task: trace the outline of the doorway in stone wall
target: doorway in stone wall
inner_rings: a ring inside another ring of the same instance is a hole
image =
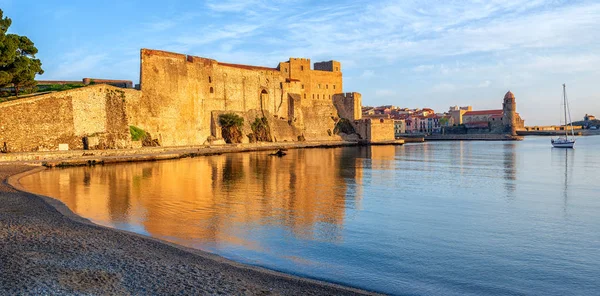
[[[262,89],[260,95],[260,102],[261,112],[262,110],[263,114],[266,109],[267,111],[268,93],[266,89]]]

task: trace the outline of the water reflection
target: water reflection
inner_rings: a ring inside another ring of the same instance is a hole
[[[529,138],[522,142],[435,142],[397,147],[387,146],[292,150],[283,158],[272,157],[265,153],[241,153],[162,162],[49,170],[21,179],[25,188],[60,199],[75,212],[97,223],[150,235],[192,247],[208,250],[232,259],[306,276],[333,281],[391,294],[426,295],[514,295],[536,290],[541,294],[570,294],[589,295],[598,290],[595,275],[600,274],[597,231],[600,227],[600,200],[596,198],[599,137],[578,140],[578,150],[549,149],[547,138]]]
[[[361,204],[362,188],[356,185],[362,177],[362,158],[393,159],[395,150],[363,147],[357,151],[348,149],[293,150],[284,158],[273,157],[263,153],[230,154],[175,161],[60,170],[55,170],[29,177],[29,184],[39,184],[34,190],[60,199],[75,212],[105,225],[114,226],[129,224],[150,235],[185,244],[202,244],[209,247],[219,243],[259,247],[249,240],[248,225],[271,225],[284,228],[293,235],[305,239],[327,241],[340,241],[346,208]],[[348,195],[348,185],[357,190]],[[389,166],[383,159],[377,166]]]
[[[516,143],[515,142],[504,144],[503,156],[504,174],[504,182],[507,195],[509,199],[515,199],[516,184],[515,180],[517,179],[516,172],[516,159],[517,155],[516,150]]]
[[[568,193],[569,189],[570,177],[572,175],[573,163],[575,149],[552,149],[552,153],[553,163],[559,166],[563,167],[562,173],[563,177],[561,181],[562,185],[563,207],[563,212],[566,216],[568,213]]]

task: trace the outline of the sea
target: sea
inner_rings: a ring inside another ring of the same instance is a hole
[[[465,141],[416,143],[399,146],[371,146],[288,150],[284,157],[271,156],[268,152],[236,153],[165,161],[45,170],[21,179],[22,185],[30,191],[59,199],[77,214],[102,225],[134,232],[217,254],[228,259],[296,275],[394,295],[600,295],[600,136],[578,137],[575,149],[551,148],[550,137],[526,137],[524,141],[508,142]]]

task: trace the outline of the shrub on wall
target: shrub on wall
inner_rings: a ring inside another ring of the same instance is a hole
[[[142,146],[147,147],[153,147],[160,146],[160,145],[157,139],[152,139],[152,137],[149,133],[138,127],[134,126],[129,126],[130,130],[131,138],[134,141],[142,141]]]
[[[138,127],[134,126],[129,126],[130,130],[131,138],[133,141],[142,141],[146,136],[146,132],[142,129]]]
[[[251,124],[251,128],[253,132],[249,137],[251,142],[257,142],[261,141],[266,142],[270,142],[273,140],[272,139],[268,125],[268,121],[266,117],[261,117],[263,118],[255,118],[255,121]]]
[[[232,113],[223,114],[219,115],[219,123],[221,126],[223,139],[224,139],[226,143],[241,143],[242,139],[242,134],[241,130],[243,126],[244,119],[240,116],[236,114]]]

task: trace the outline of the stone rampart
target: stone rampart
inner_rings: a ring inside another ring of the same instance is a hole
[[[342,91],[342,77],[340,72],[316,71],[309,68],[310,63],[308,59],[291,59],[274,68],[223,63],[210,59],[154,50],[144,49],[141,52],[141,84],[142,96],[139,102],[129,107],[128,112],[131,123],[146,130],[164,146],[198,145],[203,143],[210,137],[218,137],[214,132],[213,112],[226,113],[233,112],[253,121],[248,114],[261,113],[270,120],[276,119],[289,124],[291,128],[284,131],[282,124],[276,124],[282,132],[283,138],[290,139],[303,135],[309,140],[338,140],[330,134],[335,124],[336,112],[332,102],[332,96]],[[298,134],[292,136],[291,131]]]
[[[128,99],[134,99],[139,96],[139,92],[132,90],[126,90],[106,85],[95,85],[66,91],[47,94],[8,102],[0,103],[0,144],[4,150],[4,144],[9,152],[42,151],[53,151],[59,149],[59,144],[67,144],[69,149],[83,149],[83,137],[96,136],[101,140],[101,148],[128,148],[131,144],[131,138],[127,121],[125,104]]]
[[[362,106],[361,95],[360,93],[352,92],[353,93],[337,94],[333,96],[333,102],[338,112],[339,117],[347,119],[351,121],[351,122],[362,119]]]
[[[379,142],[384,142],[391,141],[395,140],[394,125],[394,121],[391,119],[380,119],[364,119],[353,122],[357,133],[360,135],[361,139],[374,143]]]

